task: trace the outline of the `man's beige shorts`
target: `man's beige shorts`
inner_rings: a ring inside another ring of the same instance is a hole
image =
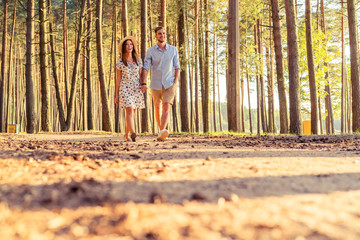
[[[172,105],[173,103],[176,91],[177,84],[173,84],[172,86],[167,89],[164,89],[164,87],[162,87],[162,90],[157,90],[151,89],[152,99],[153,97],[154,106],[159,107],[160,107],[161,102],[166,103],[168,103]]]

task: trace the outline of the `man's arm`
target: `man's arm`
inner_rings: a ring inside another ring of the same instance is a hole
[[[140,83],[141,85],[141,90],[144,94],[147,90],[146,79],[147,79],[148,71],[144,68],[143,67],[142,71]]]
[[[175,85],[178,81],[178,80],[180,73],[180,68],[176,68],[178,69],[175,69],[175,74],[174,83]]]
[[[179,76],[180,72],[180,69],[179,56],[177,48],[175,48],[175,57],[173,59],[173,66],[175,70],[174,84],[176,84],[178,81]]]

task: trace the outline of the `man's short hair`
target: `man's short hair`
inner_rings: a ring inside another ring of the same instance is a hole
[[[163,26],[159,26],[155,28],[155,35],[157,32],[158,31],[162,29],[164,29],[164,27]]]

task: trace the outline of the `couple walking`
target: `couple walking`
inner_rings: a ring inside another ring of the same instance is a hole
[[[121,57],[117,63],[117,73],[115,97],[115,104],[119,104],[120,108],[125,108],[126,114],[126,129],[124,137],[125,141],[136,141],[136,136],[134,122],[134,118],[136,109],[145,108],[144,98],[144,94],[148,89],[146,81],[149,70],[151,69],[151,76],[150,89],[154,104],[156,121],[160,129],[157,140],[164,141],[168,136],[170,132],[166,129],[169,119],[169,111],[173,103],[180,71],[179,58],[177,48],[166,43],[166,33],[164,28],[160,26],[155,29],[155,37],[158,43],[148,49],[143,64],[141,59],[138,55],[137,50],[137,42],[135,38],[131,36],[125,37],[120,44],[120,51]],[[162,112],[159,111],[162,104]]]

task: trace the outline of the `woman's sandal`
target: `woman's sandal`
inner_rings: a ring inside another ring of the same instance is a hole
[[[131,136],[132,141],[135,142],[136,142],[136,135],[137,137],[136,133],[132,133]]]
[[[128,136],[124,136],[124,141],[126,142],[130,142],[131,141]]]

